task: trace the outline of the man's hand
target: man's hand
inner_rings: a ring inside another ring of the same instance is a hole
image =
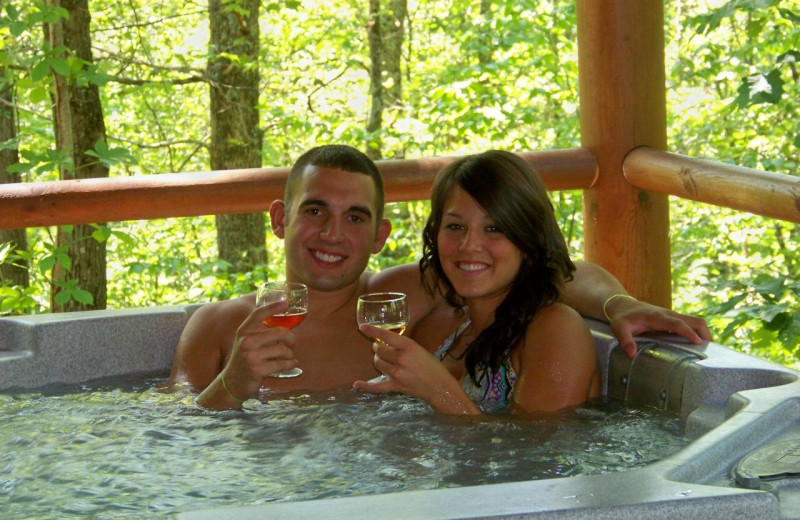
[[[630,358],[634,357],[637,351],[636,343],[633,336],[650,331],[662,331],[680,335],[687,339],[690,343],[699,344],[703,341],[711,341],[712,337],[705,320],[702,318],[685,315],[667,309],[629,298],[616,298],[607,304],[606,312],[610,320],[610,325],[619,342],[621,348]]]
[[[218,409],[231,408],[231,400],[238,401],[237,405],[249,398],[256,396],[264,378],[271,373],[292,368],[297,364],[293,351],[295,336],[290,330],[280,327],[270,328],[263,323],[266,318],[287,309],[289,303],[282,301],[255,308],[238,328],[230,358],[222,371],[216,378],[198,397],[197,401],[201,406]]]

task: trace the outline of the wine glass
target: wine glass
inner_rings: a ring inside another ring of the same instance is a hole
[[[385,291],[384,293],[370,293],[359,296],[357,304],[357,322],[359,326],[365,323],[401,334],[405,331],[408,324],[409,316],[406,294]],[[381,375],[369,381],[371,383],[379,383],[386,380],[387,376]]]
[[[357,304],[357,321],[359,325],[368,324],[400,334],[404,332],[408,324],[409,316],[406,294],[391,292],[371,293],[359,296]]]
[[[303,283],[285,282],[267,282],[260,285],[257,290],[256,305],[258,307],[281,301],[288,301],[288,307],[286,311],[267,317],[263,322],[270,327],[282,327],[290,329],[301,323],[306,316],[308,309],[308,289]],[[291,369],[268,374],[269,377],[285,378],[296,377],[304,372],[296,367]]]

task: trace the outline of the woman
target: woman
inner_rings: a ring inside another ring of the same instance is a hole
[[[388,377],[380,382],[356,381],[354,388],[377,393],[399,391],[425,400],[442,413],[474,415],[498,411],[512,405],[526,411],[553,411],[585,402],[589,398],[599,395],[599,378],[594,342],[584,320],[571,308],[558,302],[562,287],[576,267],[571,263],[542,180],[524,160],[509,152],[491,151],[461,159],[445,167],[435,178],[431,200],[431,213],[423,233],[423,257],[419,265],[429,291],[441,291],[453,308],[465,308],[469,319],[444,342],[434,355],[410,339],[366,324],[360,328],[367,335],[379,339],[373,346],[375,367]]]

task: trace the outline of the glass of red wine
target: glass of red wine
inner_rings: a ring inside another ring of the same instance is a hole
[[[308,289],[304,284],[300,283],[278,281],[280,282],[267,282],[260,285],[257,291],[256,307],[259,307],[281,301],[288,301],[288,307],[286,311],[271,316],[265,319],[264,323],[270,327],[282,327],[290,329],[301,323],[307,314],[308,308]],[[267,374],[271,377],[285,378],[296,377],[302,374],[302,370],[296,367],[288,370]]]

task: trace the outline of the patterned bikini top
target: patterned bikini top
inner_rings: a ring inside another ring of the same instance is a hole
[[[475,384],[469,374],[465,374],[461,381],[462,387],[475,404],[485,413],[492,413],[500,411],[510,405],[513,392],[517,377],[511,363],[510,357],[506,357],[495,374],[487,368],[478,374],[479,384]],[[460,326],[441,345],[433,355],[441,361],[463,331],[471,324],[470,319]]]

